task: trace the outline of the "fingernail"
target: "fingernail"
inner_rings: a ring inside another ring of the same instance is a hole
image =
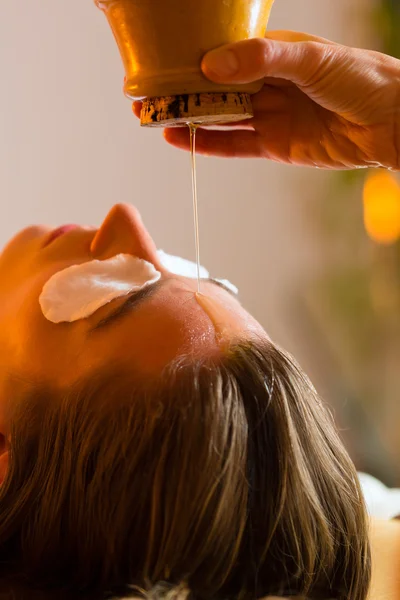
[[[236,55],[233,51],[225,49],[217,49],[211,51],[204,57],[202,67],[209,72],[221,77],[227,77],[235,75],[239,70],[239,62]]]

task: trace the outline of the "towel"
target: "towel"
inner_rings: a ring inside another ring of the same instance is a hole
[[[380,481],[374,477],[365,473],[359,472],[358,475],[366,502],[368,511],[371,516],[379,519],[388,520],[400,518],[400,489],[392,489],[387,487]]]

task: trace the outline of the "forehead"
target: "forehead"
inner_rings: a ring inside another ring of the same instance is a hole
[[[169,279],[154,295],[147,299],[137,308],[120,320],[115,322],[108,330],[94,332],[89,343],[96,346],[99,357],[108,353],[118,362],[131,362],[142,372],[159,372],[174,358],[186,354],[195,356],[211,354],[219,351],[213,324],[196,299],[197,282],[184,278],[174,277]],[[233,303],[239,308],[239,303],[227,292],[210,283],[203,282],[203,286],[207,293]]]
[[[99,357],[111,352],[112,358],[120,363],[126,362],[133,365],[143,373],[159,373],[169,362],[183,355],[194,357],[218,356],[228,348],[232,342],[256,337],[265,339],[266,335],[259,323],[245,311],[236,298],[225,290],[210,282],[202,282],[202,297],[211,302],[212,307],[196,299],[197,281],[179,277],[167,278],[165,285],[130,314],[114,324],[108,333],[99,331],[96,340],[96,350]]]

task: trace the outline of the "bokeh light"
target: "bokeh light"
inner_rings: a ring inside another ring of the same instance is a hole
[[[364,221],[367,232],[371,239],[380,244],[391,245],[400,239],[400,184],[394,175],[386,171],[376,171],[369,174],[366,180],[364,190]]]

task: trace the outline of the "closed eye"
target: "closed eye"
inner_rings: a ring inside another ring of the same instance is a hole
[[[98,322],[90,331],[90,332],[101,329],[107,326],[111,323],[119,320],[135,309],[147,299],[154,295],[164,284],[166,280],[161,278],[156,282],[130,294],[124,303]]]

